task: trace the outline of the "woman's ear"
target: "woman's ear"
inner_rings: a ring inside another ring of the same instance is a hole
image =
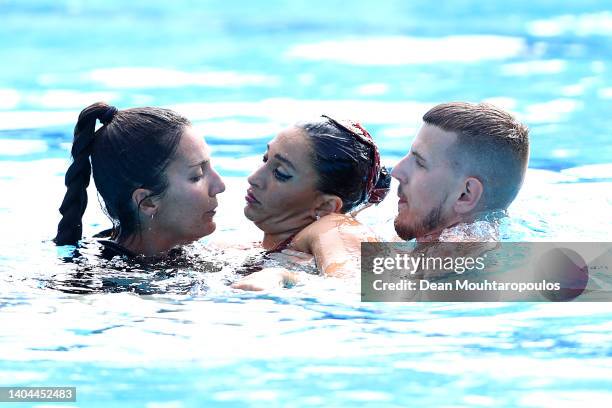
[[[151,217],[155,215],[159,209],[157,201],[155,197],[151,197],[153,191],[143,188],[139,188],[133,191],[132,200],[135,206],[139,213],[141,213],[146,217]]]
[[[343,205],[342,200],[338,196],[329,194],[323,194],[320,201],[319,205],[315,209],[315,217],[322,217],[331,213],[340,213]]]

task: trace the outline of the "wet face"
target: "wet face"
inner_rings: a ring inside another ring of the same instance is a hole
[[[209,149],[202,137],[197,135],[192,127],[188,127],[182,136],[173,160],[166,169],[166,176],[168,180],[168,188],[158,202],[158,210],[154,217],[156,230],[168,235],[169,239],[179,243],[186,243],[194,241],[213,232],[216,228],[213,218],[217,204],[216,195],[224,191],[226,187],[217,172],[212,168]]]
[[[264,232],[274,234],[303,228],[314,221],[316,216],[315,209],[322,195],[316,188],[316,173],[311,161],[311,147],[304,131],[296,127],[291,127],[279,133],[268,145],[267,151],[263,157],[263,164],[247,179],[250,185],[245,198],[247,202],[244,212],[246,217],[253,222]]]
[[[449,151],[458,138],[454,132],[447,132],[436,126],[424,124],[417,135],[408,154],[393,168],[392,176],[400,182],[398,193],[399,198],[397,215],[394,222],[396,231],[401,238],[407,240],[421,237],[436,232],[453,224],[456,217],[453,206],[459,196],[462,178],[453,168],[451,161],[452,155]]]

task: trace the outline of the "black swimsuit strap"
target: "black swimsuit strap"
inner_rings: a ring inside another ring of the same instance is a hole
[[[277,253],[287,249],[287,248],[297,234],[294,234],[289,237],[283,241],[281,242],[273,248],[269,250],[265,251],[265,254]]]
[[[104,247],[101,255],[105,258],[111,258],[115,256],[124,256],[130,258],[136,257],[136,254],[117,243],[111,240],[105,239],[98,239],[97,241]]]

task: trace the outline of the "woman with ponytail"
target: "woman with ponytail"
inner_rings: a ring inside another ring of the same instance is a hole
[[[303,256],[307,254],[314,256],[319,271],[325,275],[338,276],[354,273],[355,263],[347,261],[347,255],[352,258],[359,253],[361,241],[376,240],[373,234],[351,216],[372,204],[380,203],[389,191],[391,177],[385,168],[381,166],[378,149],[369,133],[357,122],[335,120],[323,115],[319,120],[299,123],[279,133],[269,144],[261,166],[247,179],[250,185],[245,198],[247,203],[243,213],[264,232],[262,246],[270,254],[281,252]],[[233,286],[244,289],[256,289],[260,286],[257,280],[261,278],[265,281],[288,278],[286,274],[274,275],[262,271],[251,275]]]
[[[225,186],[211,165],[208,147],[201,136],[197,135],[187,119],[170,110],[150,107],[121,110],[103,103],[96,103],[81,111],[74,132],[74,139],[71,152],[73,161],[66,173],[65,182],[67,190],[60,208],[62,216],[55,239],[56,245],[76,245],[82,236],[82,218],[87,206],[87,188],[92,173],[97,190],[104,202],[106,212],[114,225],[108,241],[100,241],[113,253],[125,255],[162,255],[178,245],[189,243],[213,232],[215,228],[213,217],[217,206],[216,195],[224,191]],[[103,125],[96,130],[97,120]]]

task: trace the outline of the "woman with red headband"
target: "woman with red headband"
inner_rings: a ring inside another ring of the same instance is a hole
[[[356,271],[347,271],[342,262],[334,262],[334,245],[355,246],[358,252],[360,242],[372,238],[372,234],[365,233],[363,227],[349,215],[373,203],[380,203],[389,190],[390,176],[385,168],[381,167],[378,150],[371,136],[359,123],[339,121],[323,115],[319,120],[299,123],[279,133],[269,144],[261,166],[247,179],[250,185],[245,198],[247,203],[243,213],[264,232],[262,247],[270,254],[288,249],[314,255],[321,274],[333,276],[344,275]],[[259,285],[251,283],[258,278],[257,272],[233,286],[245,289],[256,289]],[[335,238],[326,243],[326,232],[331,232]],[[351,252],[344,248],[341,253]]]

